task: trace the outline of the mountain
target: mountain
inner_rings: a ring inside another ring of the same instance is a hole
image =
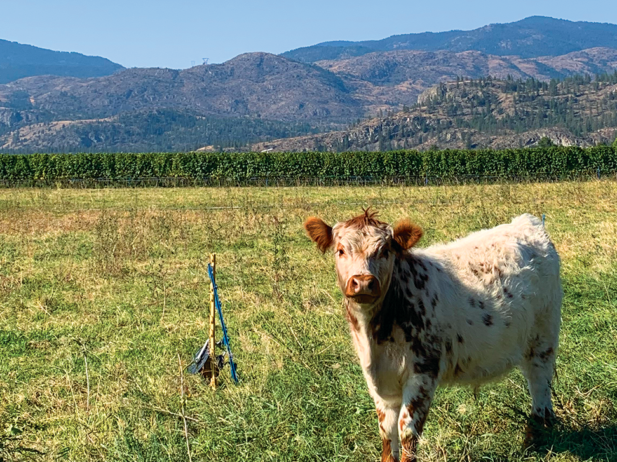
[[[42,75],[66,76],[83,78],[104,76],[109,75],[124,68],[122,66],[104,58],[91,56],[75,53],[53,51],[32,46],[4,40],[0,40],[0,83],[7,83],[21,78]]]
[[[243,117],[248,116],[273,120],[303,121],[316,120],[324,122],[347,121],[362,114],[362,108],[352,97],[340,78],[322,68],[293,61],[268,53],[251,53],[241,55],[223,64],[203,65],[180,71],[154,68],[129,69],[101,78],[81,79],[62,77],[31,77],[0,86],[0,102],[4,100],[4,108],[14,108],[16,98],[23,117],[39,121],[70,119],[103,118],[130,111],[161,108],[190,110],[205,116]]]
[[[317,132],[319,127],[335,128],[365,114],[362,105],[353,98],[340,78],[322,68],[293,61],[266,53],[243,54],[223,64],[197,66],[183,71],[164,69],[128,69],[106,77],[86,79],[42,76],[26,78],[0,86],[0,151],[19,152],[48,151],[66,151],[190,150],[207,144],[222,147],[243,145],[260,140]]]
[[[354,42],[344,41],[326,42],[289,51],[282,55],[288,58],[309,63],[325,60],[344,59],[377,51],[408,50],[441,51],[459,52],[473,50],[497,56],[507,56],[514,55],[524,58],[544,56],[556,56],[586,49],[600,47],[617,48],[617,25],[588,22],[575,22],[538,16],[534,16],[516,22],[504,24],[493,24],[469,31],[428,32],[412,34],[396,35],[380,40]]]
[[[446,51],[433,52],[406,50],[370,53],[342,60],[323,60],[310,65],[267,53],[247,53],[221,64],[203,65],[180,71],[167,69],[126,69],[104,77],[82,79],[71,77],[35,76],[0,85],[0,151],[19,152],[48,151],[122,151],[137,150],[158,151],[188,150],[207,145],[223,148],[243,149],[250,143],[341,129],[360,119],[403,110],[415,104],[420,94],[438,83],[456,80],[460,76],[475,79],[487,76],[501,78],[549,80],[579,74],[599,74],[617,69],[617,49],[594,48],[564,55],[529,58],[490,55],[477,51],[452,52]]]
[[[319,61],[315,64],[334,73],[343,80],[356,99],[362,102],[367,114],[376,114],[380,111],[399,110],[416,102],[419,94],[437,83],[455,80],[459,76],[475,79],[487,76],[505,79],[509,76],[515,79],[526,79],[531,78],[547,81],[553,78],[561,79],[578,74],[588,74],[592,75],[612,72],[617,69],[617,50],[606,48],[595,48],[555,57],[549,56],[525,59],[515,56],[495,56],[476,51],[454,52],[442,51],[432,52],[408,50],[369,53],[361,56],[344,59]]]
[[[490,78],[443,83],[425,92],[420,96],[418,104],[408,110],[385,117],[375,118],[358,124],[347,130],[260,143],[251,146],[255,150],[298,151],[312,151],[316,150],[337,151],[384,150],[410,148],[419,149],[438,148],[506,148],[536,145],[543,138],[548,136],[555,144],[587,146],[599,143],[612,143],[617,135],[617,73],[600,76],[594,81],[588,76],[571,77],[560,82],[553,80],[549,83],[535,80],[498,80]]]

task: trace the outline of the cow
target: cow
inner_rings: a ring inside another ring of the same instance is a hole
[[[515,366],[519,367],[526,378],[532,399],[532,420],[549,423],[554,417],[551,399],[551,384],[554,373],[561,317],[562,291],[560,277],[560,259],[542,223],[534,216],[525,214],[513,219],[511,223],[476,232],[450,243],[414,249],[423,233],[420,227],[405,219],[392,226],[377,219],[376,214],[368,209],[361,215],[331,227],[318,217],[309,217],[304,224],[306,232],[322,252],[333,250],[338,284],[344,296],[345,312],[354,345],[371,396],[375,402],[383,448],[381,462],[415,461],[417,445],[437,386],[460,384],[475,387],[502,376]]]

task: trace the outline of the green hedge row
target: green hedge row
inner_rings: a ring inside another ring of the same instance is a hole
[[[172,153],[58,154],[0,155],[0,180],[104,179],[113,180],[150,177],[217,178],[242,181],[256,177],[284,178],[334,178],[359,177],[376,179],[399,177],[422,177],[426,176],[448,178],[470,175],[507,177],[574,176],[594,173],[599,169],[602,174],[617,173],[617,148],[605,146],[589,148],[562,147],[496,150],[460,150],[326,153],[322,152],[298,153]]]

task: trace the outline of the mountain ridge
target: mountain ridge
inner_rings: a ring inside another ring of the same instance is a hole
[[[601,47],[617,48],[617,25],[582,21],[577,22],[540,16],[532,16],[515,22],[492,24],[468,31],[458,30],[439,32],[428,32],[395,35],[379,40],[357,41],[339,41],[325,42],[284,52],[283,56],[303,62],[314,62],[326,59],[342,59],[360,55],[375,51],[390,51],[398,49],[410,49],[426,51],[448,51],[457,52],[474,50],[498,56],[516,55],[525,58],[561,55],[590,48]]]
[[[83,78],[105,76],[113,73],[124,68],[124,67],[105,58],[94,56],[89,56],[74,52],[64,52],[50,50],[30,45],[0,39],[0,84],[7,83],[23,78],[40,75],[50,75],[67,76]]]

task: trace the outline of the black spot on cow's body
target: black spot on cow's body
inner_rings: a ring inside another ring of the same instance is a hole
[[[446,339],[445,346],[446,353],[449,354],[452,352],[452,343],[450,339]]]
[[[421,312],[426,310],[417,309],[410,297],[406,297],[403,293],[403,288],[400,281],[393,279],[381,307],[370,321],[370,328],[374,339],[380,344],[391,339],[393,330],[395,325],[399,326],[403,332],[407,342],[411,342],[414,337],[417,337],[418,333],[425,329],[425,322],[424,317]]]
[[[436,379],[439,373],[441,354],[441,350],[436,348],[438,344],[434,343],[435,339],[427,342],[423,346],[422,350],[423,350],[422,354],[415,350],[416,355],[416,359],[414,363],[414,372],[418,374],[425,374],[434,379]]]
[[[457,339],[458,343],[464,343],[464,340],[462,336],[461,335],[457,333]]]
[[[484,302],[480,300],[478,303],[479,304],[479,308],[481,309],[485,309],[485,306]]]
[[[491,315],[487,313],[487,314],[484,315],[482,319],[484,324],[487,326],[489,326],[493,325],[493,319]]]
[[[511,319],[506,319],[504,323],[506,328],[510,327],[512,322]]]
[[[475,307],[475,299],[471,297],[469,299],[469,303],[471,307]]]
[[[375,313],[369,324],[369,331],[375,341],[379,344],[394,341],[393,332],[396,326],[401,330],[407,343],[414,356],[413,366],[416,373],[425,374],[433,378],[438,376],[442,351],[442,340],[432,333],[433,324],[426,316],[426,307],[424,301],[419,298],[414,299],[412,290],[399,278],[393,278],[382,305]],[[395,263],[397,272],[393,274],[400,274],[400,265],[409,264],[410,270],[416,280],[424,281],[414,265],[417,261],[412,255],[399,255]]]
[[[549,347],[546,351],[542,352],[538,355],[541,361],[543,362],[547,362],[553,354],[554,351],[552,347]]]
[[[535,351],[533,347],[531,347],[526,353],[525,355],[524,355],[527,360],[531,360],[535,355]]]
[[[467,323],[470,325],[473,325],[473,321],[469,319],[467,319]]]
[[[418,301],[418,308],[423,316],[424,315],[426,314],[426,309],[424,304],[422,300],[420,298]]]

